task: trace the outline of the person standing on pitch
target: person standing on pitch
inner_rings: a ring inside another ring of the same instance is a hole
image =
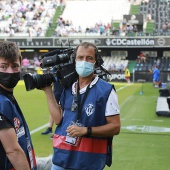
[[[46,95],[47,102],[51,116],[52,116],[54,121],[57,125],[53,139],[53,146],[54,152],[52,160],[53,164],[51,170],[65,170],[69,169],[74,170],[100,170],[104,169],[105,165],[111,166],[112,162],[112,144],[113,136],[119,134],[120,130],[120,114],[117,95],[112,85],[98,77],[98,76],[94,74],[94,70],[98,65],[98,50],[94,44],[86,42],[84,42],[77,46],[74,53],[75,57],[75,69],[78,75],[77,81],[72,84],[72,87],[64,89],[60,99],[60,103],[56,102],[52,89],[52,86],[44,87],[43,89]]]
[[[124,75],[125,73],[125,78],[127,82],[127,83],[131,83],[130,78],[130,72],[128,68],[126,66],[125,70]]]
[[[153,84],[155,88],[159,88],[160,78],[160,71],[156,65],[152,67],[154,68],[151,70],[152,69],[148,70],[153,74]]]
[[[2,41],[4,42],[0,42],[0,170],[37,170],[35,157],[32,143],[29,130],[23,114],[13,94],[14,89],[20,79],[21,59],[22,59],[21,55],[20,50],[14,42],[6,41]]]

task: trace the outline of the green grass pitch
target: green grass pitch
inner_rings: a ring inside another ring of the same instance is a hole
[[[157,97],[159,96],[159,89],[153,87],[152,83],[143,83],[143,87],[141,83],[134,83],[130,84],[113,82],[117,91],[119,102],[120,107],[121,127],[121,131],[119,135],[114,137],[113,146],[113,163],[111,167],[105,167],[105,170],[170,170],[170,162],[169,160],[170,156],[170,118],[166,117],[158,117],[155,112],[156,108]],[[14,91],[14,94],[24,114],[30,130],[35,150],[35,154],[39,157],[43,157],[48,156],[53,153],[52,145],[52,141],[49,135],[45,136],[41,135],[41,132],[47,128],[42,125],[47,125],[49,118],[49,112],[47,106],[44,92],[40,90],[35,89],[28,92],[25,88],[24,82],[20,81]],[[143,94],[139,93],[143,90]]]

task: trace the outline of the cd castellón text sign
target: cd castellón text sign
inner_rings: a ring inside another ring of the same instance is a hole
[[[59,37],[43,38],[30,37],[28,38],[8,38],[3,40],[6,40],[13,41],[21,48],[44,48],[42,47],[48,48],[46,47],[51,48],[69,47],[74,47],[85,41],[93,43],[98,47],[105,48],[110,48],[121,47],[128,48],[151,47],[151,48],[158,47],[169,47],[170,45],[170,37],[123,37],[114,37],[109,36],[105,37],[67,37],[63,38]]]

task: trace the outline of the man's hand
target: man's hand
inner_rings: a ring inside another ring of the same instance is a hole
[[[68,127],[66,131],[68,133],[70,133],[68,134],[72,137],[79,137],[83,136],[87,134],[87,127],[83,127],[75,125],[72,125]]]

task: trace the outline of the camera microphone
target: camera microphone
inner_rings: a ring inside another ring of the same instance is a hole
[[[49,67],[63,63],[65,63],[69,62],[70,58],[69,54],[67,53],[58,53],[60,54],[55,54],[52,56],[48,56],[47,58],[47,56],[43,58],[41,64],[40,65],[42,68],[47,67]]]
[[[42,60],[41,65],[39,65],[43,68],[46,67],[50,67],[56,65],[57,59],[56,55],[54,55],[52,56],[44,57]]]
[[[61,50],[57,49],[58,50],[54,50],[50,52],[46,53],[42,55],[42,58],[49,56],[52,56],[56,54],[60,54],[61,52]]]
[[[42,55],[42,58],[52,56],[56,54],[68,53],[72,53],[73,52],[73,48],[70,48],[62,50],[58,49],[54,50],[50,52],[46,53]]]

